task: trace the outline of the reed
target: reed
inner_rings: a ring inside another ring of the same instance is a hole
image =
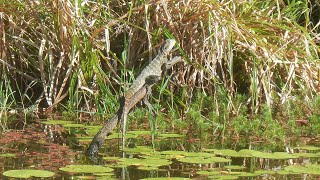
[[[183,108],[186,113],[198,90],[208,95],[213,97],[212,105],[219,116],[219,112],[231,112],[232,116],[237,115],[236,95],[247,95],[247,105],[251,114],[258,113],[264,103],[273,108],[275,99],[280,99],[281,104],[293,99],[298,95],[304,96],[309,102],[319,90],[319,24],[314,13],[319,11],[319,4],[311,4],[307,1],[296,0],[292,1],[273,0],[241,1],[230,0],[224,1],[157,1],[75,1],[71,0],[53,1],[33,1],[1,0],[0,9],[1,44],[0,49],[0,65],[3,70],[2,77],[6,76],[12,92],[26,92],[31,102],[27,105],[39,106],[55,110],[61,108],[76,112],[84,112],[88,114],[101,114],[114,112],[117,108],[117,97],[123,93],[140,71],[156,53],[156,49],[165,38],[175,38],[179,44],[178,53],[182,55],[187,63],[174,68],[171,77],[160,87],[161,93],[157,99],[170,100],[170,109]],[[219,104],[221,94],[225,95],[226,105]],[[15,101],[22,102],[23,98],[15,94]],[[225,123],[229,119],[220,115]],[[187,95],[182,94],[183,89]],[[30,89],[30,83],[34,84]]]

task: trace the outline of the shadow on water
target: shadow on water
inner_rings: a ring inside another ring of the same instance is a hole
[[[110,136],[100,152],[99,156],[93,161],[84,156],[84,152],[93,136],[98,130],[100,126],[86,126],[66,121],[54,121],[38,120],[21,130],[11,130],[2,134],[0,138],[0,179],[9,179],[11,170],[17,170],[28,169],[49,171],[55,173],[50,175],[30,175],[38,178],[43,177],[50,179],[100,179],[135,179],[167,177],[206,179],[290,179],[318,179],[320,174],[320,167],[317,166],[320,159],[320,147],[317,139],[312,140],[308,138],[291,139],[286,145],[278,143],[268,144],[261,141],[255,141],[249,138],[228,139],[223,142],[215,137],[205,137],[200,138],[193,134],[157,134],[154,143],[155,149],[152,149],[150,131],[131,131],[127,133],[126,158],[121,158],[121,133],[115,133]],[[13,172],[15,176],[19,172]]]

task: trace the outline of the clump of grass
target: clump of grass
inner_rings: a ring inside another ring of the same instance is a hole
[[[173,38],[177,39],[179,50],[174,54],[180,54],[187,63],[173,69],[170,78],[166,79],[160,88],[159,103],[173,114],[183,116],[184,113],[189,113],[193,116],[202,117],[197,111],[203,110],[193,106],[193,100],[199,90],[203,91],[207,97],[212,97],[210,103],[214,109],[211,114],[212,121],[224,129],[232,123],[232,118],[242,113],[242,107],[247,105],[247,115],[243,115],[241,119],[252,117],[264,109],[265,104],[272,109],[276,105],[275,100],[279,99],[280,104],[286,103],[299,94],[309,102],[318,91],[319,48],[316,44],[319,25],[314,23],[310,17],[311,9],[307,1],[246,1],[240,2],[232,0],[226,1],[152,1],[148,2],[96,1],[33,1],[31,2],[2,0],[0,23],[1,27],[0,65],[8,78],[11,89],[15,92],[24,92],[30,102],[28,106],[39,106],[54,109],[80,112],[101,117],[105,113],[113,113],[117,109],[118,97],[125,92],[134,78],[155,54],[158,47],[165,38]],[[240,105],[236,100],[239,94],[246,98]],[[14,100],[23,102],[23,96]]]

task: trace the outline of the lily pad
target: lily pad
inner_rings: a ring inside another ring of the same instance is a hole
[[[159,167],[151,166],[140,166],[136,169],[148,171],[154,171],[159,169]]]
[[[277,152],[273,153],[263,152],[255,151],[257,152],[253,152],[252,154],[254,157],[268,159],[280,159],[278,160],[285,159],[292,159],[299,158],[299,156],[296,156],[292,154],[290,154],[286,152]]]
[[[285,170],[295,173],[308,174],[312,174],[319,175],[320,173],[320,165],[316,164],[306,164],[308,165],[303,166],[305,165],[292,165],[285,167]]]
[[[0,154],[0,157],[15,157],[16,155],[15,154],[7,153],[5,154]]]
[[[104,160],[109,161],[119,161],[122,159],[119,157],[103,157]]]
[[[218,163],[231,162],[231,160],[229,159],[224,158],[220,157],[212,157],[208,158],[200,157],[186,157],[178,159],[178,161],[186,163],[199,164],[205,164]]]
[[[122,134],[120,133],[113,133],[106,138],[107,139],[117,139],[122,138]],[[137,138],[137,135],[132,134],[128,134],[128,132],[125,136],[126,139],[133,138]]]
[[[316,151],[320,150],[320,147],[312,146],[302,146],[300,147],[296,147],[293,149],[301,149],[311,151]]]
[[[258,170],[253,173],[257,174],[261,174],[259,175],[268,174],[274,174],[277,172],[270,170]]]
[[[60,125],[69,124],[73,122],[71,121],[57,120],[56,120],[50,120],[46,121],[42,121],[41,123],[44,124],[56,125]]]
[[[93,175],[98,176],[113,176],[115,174],[111,173],[96,173]]]
[[[132,134],[137,136],[142,135],[150,135],[151,133],[151,131],[135,130],[137,131],[130,131],[126,133],[128,134]]]
[[[241,170],[247,168],[243,166],[233,165],[226,165],[228,166],[224,166],[224,168],[232,170]]]
[[[164,134],[160,134],[159,138],[179,138],[184,137],[184,135],[171,133],[166,133]]]
[[[123,158],[119,164],[129,166],[133,165],[138,166],[142,166],[157,167],[161,166],[170,165],[172,162],[166,159],[145,159],[129,158]]]
[[[22,169],[20,170],[12,170],[6,171],[2,174],[5,176],[15,178],[27,178],[36,177],[43,178],[55,176],[53,175],[56,174],[50,171],[42,170],[23,169]]]
[[[68,172],[81,173],[104,173],[111,172],[114,170],[111,168],[102,166],[94,165],[68,165],[65,167],[59,168],[60,170]]]
[[[63,124],[62,126],[66,128],[76,128],[83,127],[86,125],[82,124],[71,123],[67,124]]]
[[[216,150],[213,152],[217,155],[224,156],[236,157],[238,156],[238,152],[234,150],[228,149],[218,149],[220,150]]]
[[[253,150],[249,149],[243,149],[239,151],[239,153],[247,157],[254,157],[252,156],[256,153],[260,153],[260,151]]]
[[[222,175],[216,176],[212,175],[214,176],[209,176],[209,179],[224,180],[232,180],[237,179],[240,177],[233,175]]]
[[[244,177],[253,177],[261,175],[262,174],[252,173],[244,172],[240,174],[237,176]]]
[[[103,126],[86,126],[85,132],[91,135],[95,135],[102,127]]]
[[[159,177],[157,178],[145,178],[141,180],[189,180],[189,178],[179,177]]]
[[[124,151],[129,153],[144,154],[149,154],[155,151],[150,147],[146,146],[138,146],[134,148],[125,148]]]
[[[315,158],[320,157],[320,154],[318,153],[293,153],[293,155],[300,157]]]

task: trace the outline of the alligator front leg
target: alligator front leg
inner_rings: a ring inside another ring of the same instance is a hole
[[[150,113],[151,111],[154,116],[155,113],[151,104],[149,101],[149,98],[152,93],[152,86],[158,82],[160,79],[161,81],[161,77],[156,75],[151,75],[146,78],[146,84],[144,85],[146,89],[146,94],[144,98],[144,103],[148,108]]]

